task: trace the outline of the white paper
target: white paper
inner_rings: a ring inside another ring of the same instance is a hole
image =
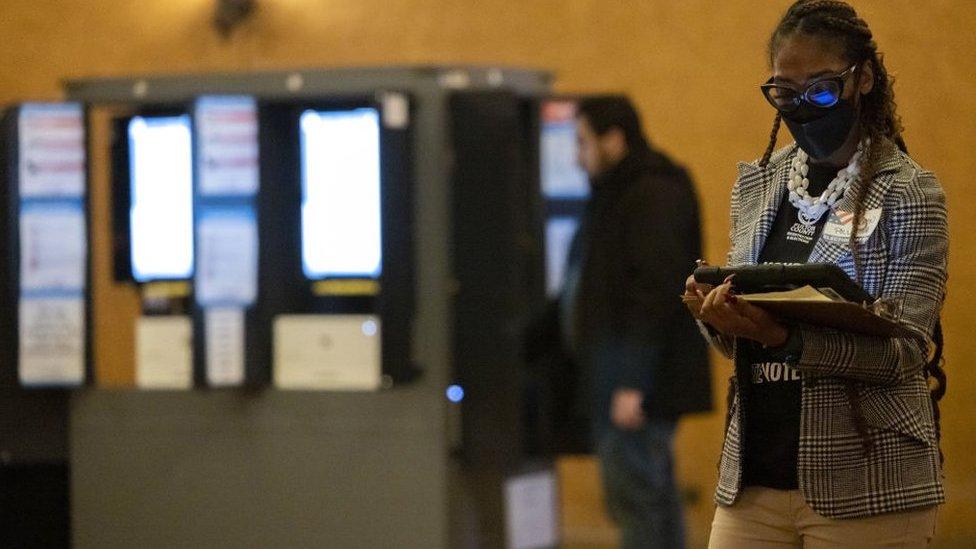
[[[81,206],[38,206],[22,209],[20,217],[20,277],[22,290],[82,290],[85,285],[86,256],[85,217]]]
[[[406,96],[400,93],[390,92],[382,95],[382,113],[383,123],[385,127],[393,129],[402,129],[408,126],[410,117],[409,108],[409,103]]]
[[[507,544],[510,549],[544,548],[557,546],[559,536],[556,510],[557,502],[557,489],[555,475],[550,471],[543,471],[509,478],[506,482],[505,487]]]
[[[545,236],[546,262],[546,285],[547,295],[551,297],[558,295],[564,284],[566,266],[572,242],[578,228],[578,220],[571,217],[554,217],[547,222]]]
[[[259,184],[259,155],[257,110],[256,101],[249,97],[205,97],[197,101],[196,116],[199,144],[198,153],[199,192],[202,196],[225,195],[252,195],[257,192]]]
[[[143,389],[191,389],[193,384],[192,359],[192,322],[188,316],[168,316],[141,317],[137,320],[136,335],[136,386]]]
[[[544,104],[542,108],[542,125],[540,141],[540,173],[543,193],[546,198],[586,198],[590,191],[586,173],[578,165],[575,115],[577,106],[572,101],[552,101]]]
[[[276,318],[274,324],[274,379],[276,387],[284,389],[334,390],[378,390],[381,384],[381,339],[379,319],[371,315],[283,315]]]
[[[206,310],[204,315],[206,352],[206,376],[209,385],[214,387],[242,385],[245,379],[245,362],[244,349],[245,341],[244,310],[239,308],[212,308]]]
[[[19,378],[23,385],[81,385],[84,380],[85,335],[85,321],[84,298],[21,298],[19,306]]]
[[[197,227],[198,255],[195,278],[196,300],[202,304],[222,304],[249,305],[255,301],[257,293],[257,278],[258,238],[255,218],[246,214],[224,214],[202,215]]]
[[[84,137],[83,111],[79,104],[25,104],[21,109],[19,117],[19,156],[20,194],[26,198],[49,197],[80,197],[84,195],[86,163]]]

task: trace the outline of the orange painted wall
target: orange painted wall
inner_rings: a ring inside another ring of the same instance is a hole
[[[727,204],[736,160],[751,159],[761,153],[772,117],[756,86],[768,77],[763,49],[768,33],[790,1],[715,0],[499,0],[465,1],[425,0],[260,0],[260,12],[229,41],[220,40],[209,26],[210,0],[85,1],[7,0],[0,5],[0,102],[58,98],[62,79],[95,76],[417,63],[503,64],[555,70],[560,92],[619,90],[630,94],[642,109],[651,138],[690,166],[697,180],[703,204],[708,258],[720,262],[726,248]],[[863,0],[854,2],[872,26],[897,82],[897,97],[913,156],[940,175],[949,200],[952,241],[949,299],[945,313],[950,388],[943,407],[949,502],[940,515],[940,544],[976,545],[976,461],[971,450],[976,444],[976,431],[968,421],[976,416],[976,399],[970,398],[976,375],[968,364],[976,358],[976,299],[970,286],[976,279],[976,218],[969,212],[964,191],[976,169],[976,77],[976,10],[969,0]],[[95,209],[97,348],[100,381],[109,386],[131,385],[131,319],[136,306],[132,292],[109,283],[106,158],[96,157],[92,196]],[[707,531],[722,422],[721,413],[685,420],[677,443],[682,481],[703,496],[688,510],[693,543],[701,546]],[[728,364],[717,363],[714,386],[723,391]]]

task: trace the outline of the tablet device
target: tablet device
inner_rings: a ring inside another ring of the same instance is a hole
[[[714,285],[722,284],[727,277],[734,274],[732,284],[737,291],[744,294],[791,290],[808,285],[819,290],[830,289],[847,301],[858,303],[873,303],[875,299],[856,283],[850,279],[841,268],[833,264],[819,264],[815,263],[790,265],[773,263],[769,264],[728,267],[705,266],[697,268],[693,274],[696,282]]]

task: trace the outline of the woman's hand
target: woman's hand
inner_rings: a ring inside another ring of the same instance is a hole
[[[732,291],[731,281],[727,281],[712,289],[705,298],[700,311],[700,318],[721,333],[730,336],[747,338],[758,342],[767,347],[779,347],[785,344],[789,336],[788,329],[767,312],[762,309],[736,297]]]
[[[697,283],[694,277],[694,272],[687,277],[685,285],[684,300],[692,314],[697,319],[701,319],[701,314],[700,310],[701,306],[709,292],[714,288],[709,284]],[[698,260],[696,265],[701,266],[708,264],[703,260]]]

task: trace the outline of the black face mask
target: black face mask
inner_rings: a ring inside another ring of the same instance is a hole
[[[839,149],[847,140],[853,130],[857,120],[857,107],[849,100],[841,99],[837,104],[826,110],[815,107],[805,102],[793,113],[783,115],[784,120],[799,147],[815,160],[823,159],[828,157]]]

